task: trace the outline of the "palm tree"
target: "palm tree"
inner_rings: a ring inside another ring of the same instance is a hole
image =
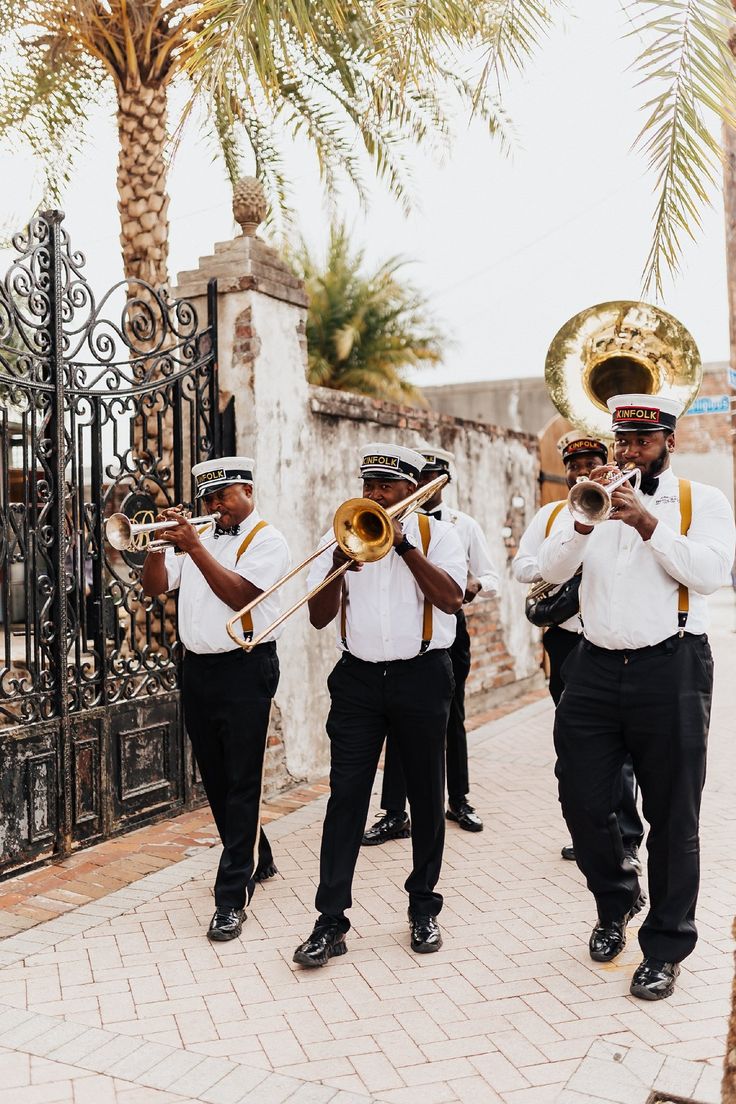
[[[405,379],[404,371],[411,366],[436,364],[441,360],[445,346],[443,334],[429,320],[429,309],[425,298],[399,276],[406,261],[394,256],[371,272],[365,271],[364,250],[351,248],[348,229],[342,224],[332,227],[324,263],[315,260],[304,242],[294,257],[294,264],[305,282],[309,300],[306,328],[309,382],[326,387],[357,392],[392,401],[423,403],[422,394]]]
[[[406,143],[449,139],[446,109],[449,91],[473,105],[495,135],[505,138],[505,118],[495,92],[510,70],[527,64],[563,0],[322,0],[4,0],[0,6],[0,140],[18,134],[52,161],[51,184],[58,186],[84,133],[89,109],[107,86],[115,91],[120,144],[118,183],[125,274],[165,282],[168,238],[166,180],[168,150],[167,103],[169,89],[179,83],[189,84],[188,110],[204,110],[219,141],[231,179],[237,178],[241,139],[249,146],[259,175],[278,206],[286,197],[277,136],[306,135],[317,155],[324,182],[332,192],[342,174],[362,188],[355,134],[396,196],[406,203],[412,193],[404,158]],[[653,238],[644,273],[645,288],[661,291],[663,270],[676,270],[684,238],[696,232],[709,185],[720,171],[720,144],[708,113],[726,122],[736,121],[736,94],[727,40],[730,0],[626,0],[625,9],[642,43],[637,65],[641,75],[646,119],[638,139],[656,179]],[[481,80],[471,62],[485,49]]]
[[[485,93],[480,101],[464,76],[461,54],[489,37],[493,20],[470,0],[434,0],[432,5],[417,4],[422,18],[407,21],[405,5],[389,0],[319,0],[292,0],[287,5],[280,0],[4,0],[0,7],[0,139],[20,134],[51,166],[51,193],[68,175],[70,157],[80,148],[90,107],[109,89],[116,97],[119,142],[118,185],[124,274],[156,284],[165,283],[168,242],[167,158],[171,149],[167,115],[168,91],[177,84],[189,84],[188,109],[204,111],[218,140],[233,184],[239,175],[240,139],[248,143],[259,175],[277,206],[285,200],[285,186],[275,135],[305,134],[316,152],[324,182],[333,192],[339,175],[345,173],[359,189],[362,183],[354,143],[356,133],[394,194],[405,200],[409,196],[402,150],[406,141],[447,140],[448,126],[443,98],[449,89],[475,105],[493,133],[502,129],[503,115]],[[530,46],[545,22],[541,17],[525,30]],[[414,78],[420,69],[422,86]]]

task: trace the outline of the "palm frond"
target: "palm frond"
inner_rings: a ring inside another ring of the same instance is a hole
[[[305,282],[310,301],[307,318],[308,378],[312,383],[337,389],[351,390],[392,401],[423,402],[420,391],[406,379],[406,370],[412,366],[437,364],[441,361],[448,342],[446,335],[432,323],[426,298],[404,277],[406,260],[398,256],[388,258],[372,270],[367,270],[363,249],[351,246],[351,235],[344,223],[332,226],[324,261],[315,260],[303,240],[293,252],[293,263]]]
[[[521,71],[543,42],[552,26],[555,10],[564,6],[562,0],[497,0],[488,7],[487,15],[486,46],[481,77],[478,83],[478,96],[485,89],[492,78],[499,85],[501,77],[506,77],[514,70]]]
[[[730,125],[736,125],[736,83],[727,38],[733,10],[728,0],[670,0],[659,2],[636,0],[630,7],[642,9],[635,15],[633,34],[641,36],[645,42],[634,65],[640,76],[639,84],[654,92],[643,106],[647,116],[634,145],[644,153],[655,178],[656,199],[652,241],[643,272],[643,294],[662,295],[664,271],[677,273],[685,238],[693,238],[702,225],[701,214],[720,173],[721,152],[718,138],[705,119],[709,112]]]

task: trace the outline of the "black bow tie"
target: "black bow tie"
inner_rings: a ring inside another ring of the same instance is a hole
[[[426,516],[441,520],[441,508],[438,508],[434,510],[427,510],[423,511]]]
[[[642,493],[649,496],[653,496],[657,491],[659,484],[659,478],[647,475],[643,475],[641,480],[640,489]]]
[[[215,539],[223,535],[238,535],[240,530],[240,525],[238,524],[228,527],[223,527],[216,523],[214,534]]]

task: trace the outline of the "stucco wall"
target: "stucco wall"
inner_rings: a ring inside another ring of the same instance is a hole
[[[451,449],[456,455],[457,480],[446,493],[446,500],[475,515],[487,534],[492,556],[502,575],[502,594],[496,599],[478,599],[469,609],[470,630],[474,640],[475,664],[468,687],[470,711],[486,704],[490,696],[509,696],[539,679],[539,636],[523,617],[523,588],[511,580],[508,566],[519,536],[535,509],[538,467],[537,441],[522,433],[309,386],[305,378],[304,299],[285,268],[283,286],[271,271],[266,289],[253,274],[253,246],[260,264],[265,246],[257,240],[234,242],[229,271],[224,246],[217,252],[220,391],[222,404],[234,395],[238,451],[256,457],[256,499],[262,515],[286,534],[295,564],[315,548],[340,502],[360,493],[358,450],[363,442],[378,439],[415,444],[426,441]],[[267,758],[266,788],[273,790],[291,781],[325,774],[329,758],[324,726],[328,705],[326,677],[337,656],[333,627],[315,632],[303,608],[291,617],[279,642],[282,676],[276,697]],[[198,270],[180,278],[179,291],[201,307],[211,258],[204,258]],[[290,604],[305,592],[306,571],[284,588],[284,601]]]

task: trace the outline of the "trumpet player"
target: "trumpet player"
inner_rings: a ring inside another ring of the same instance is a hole
[[[214,885],[215,911],[206,934],[211,941],[227,941],[239,936],[256,883],[276,873],[270,846],[259,824],[263,763],[271,704],[279,679],[279,665],[274,634],[250,652],[243,651],[228,635],[225,624],[234,614],[289,570],[289,551],[282,533],[261,518],[254,503],[254,460],[237,455],[199,463],[191,469],[197,494],[209,515],[219,513],[217,524],[200,533],[179,510],[166,510],[162,518],[177,524],[156,534],[170,547],[147,555],[143,571],[143,590],[149,597],[179,589],[178,632],[185,649],[183,669],[183,701],[185,725],[223,848]],[[270,624],[281,612],[277,593],[264,600],[240,626],[244,638]]]
[[[541,578],[538,559],[539,550],[547,535],[567,522],[568,513],[564,500],[545,504],[540,508],[520,540],[518,551],[512,563],[512,574],[521,583],[533,583]],[[576,430],[571,430],[560,438],[557,445],[564,467],[568,489],[572,489],[578,480],[589,477],[594,470],[606,464],[608,459],[608,446],[604,441]],[[549,691],[555,705],[558,705],[564,688],[563,669],[565,661],[579,642],[582,627],[578,609],[570,617],[545,629],[542,640],[549,662]],[[638,874],[642,872],[638,851],[644,831],[637,807],[637,789],[630,756],[623,765],[621,784],[622,796],[621,805],[617,813],[624,848],[624,862],[632,865]],[[575,861],[573,845],[566,845],[560,850],[564,860]]]
[[[455,634],[455,613],[461,608],[467,575],[466,557],[452,525],[412,514],[403,523],[393,518],[393,546],[386,556],[372,563],[356,564],[309,600],[310,623],[319,630],[334,623],[341,656],[328,679],[331,704],[327,724],[331,750],[330,793],[322,834],[319,886],[316,897],[317,920],[311,935],[295,950],[294,961],[309,968],[324,965],[331,957],[345,953],[352,882],[380,753],[389,728],[398,745],[411,810],[413,867],[405,887],[408,893],[411,947],[417,954],[438,951],[442,940],[437,918],[444,901],[435,888],[440,873],[444,841],[445,732],[454,689],[452,665],[448,651]],[[415,491],[425,459],[413,449],[381,442],[367,445],[359,455],[364,496],[387,509]],[[347,559],[341,551],[328,549],[314,562],[309,579],[310,590]]]
[[[560,798],[581,870],[596,901],[598,918],[588,944],[594,961],[610,962],[625,948],[627,923],[644,905],[637,873],[623,862],[623,844],[615,812],[621,802],[621,766],[630,754],[650,828],[647,842],[650,909],[638,933],[643,959],[633,974],[629,991],[640,999],[657,1000],[672,995],[682,960],[693,951],[696,941],[695,909],[699,883],[698,825],[712,693],[713,665],[707,634],[706,596],[729,581],[735,541],[733,514],[722,492],[706,485],[677,479],[669,465],[676,446],[676,422],[683,405],[671,397],[624,393],[610,399],[615,461],[621,468],[631,464],[642,473],[638,492],[628,481],[611,492],[611,518],[593,527],[568,515],[544,542],[538,554],[541,576],[552,582],[564,582],[582,562],[581,603],[584,639],[565,664],[565,689],[556,712],[555,737]],[[604,485],[613,470],[607,464],[592,471],[591,480]]]

